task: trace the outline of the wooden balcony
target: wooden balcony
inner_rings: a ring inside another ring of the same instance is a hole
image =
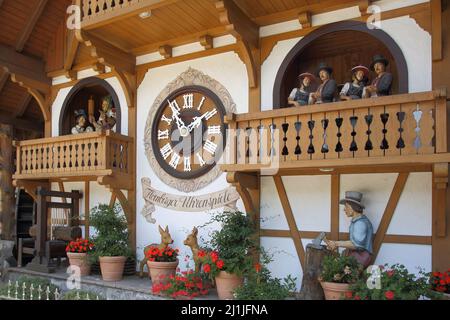
[[[100,26],[107,21],[117,18],[121,18],[121,19],[136,15],[143,11],[146,11],[149,7],[156,8],[164,3],[158,0],[76,0],[81,4],[82,16],[82,28],[88,29],[94,26]]]
[[[14,142],[17,152],[16,173],[12,176],[16,182],[22,180],[51,180],[74,181],[96,181],[111,188],[132,189],[133,164],[131,158],[134,146],[133,139],[110,131],[106,131],[40,139]]]
[[[338,102],[327,104],[274,110],[262,112],[235,115],[228,121],[230,129],[237,129],[235,134],[230,134],[228,151],[222,169],[229,172],[259,172],[263,175],[282,174],[296,170],[319,169],[325,172],[345,167],[354,169],[358,167],[391,165],[400,166],[416,166],[450,162],[450,157],[447,146],[447,108],[445,92],[433,91],[359,100]]]

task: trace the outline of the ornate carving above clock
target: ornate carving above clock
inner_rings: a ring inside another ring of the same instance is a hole
[[[226,126],[224,122],[225,115],[236,112],[236,106],[227,90],[217,81],[197,70],[190,68],[167,86],[158,96],[150,110],[146,125],[144,138],[146,155],[152,168],[158,177],[168,185],[182,192],[190,192],[198,190],[206,186],[217,178],[221,173],[220,169],[215,163],[214,159],[219,159],[225,146],[226,138]]]

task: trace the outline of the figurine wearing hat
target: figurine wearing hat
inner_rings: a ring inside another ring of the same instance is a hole
[[[340,204],[345,205],[344,211],[347,217],[351,218],[351,221],[349,231],[350,241],[335,241],[324,239],[327,246],[330,250],[334,250],[340,247],[347,249],[343,253],[343,255],[352,256],[366,268],[370,265],[372,257],[373,227],[370,221],[363,213],[364,207],[361,201],[363,196],[361,192],[350,191],[345,193],[345,199],[340,200]]]
[[[299,87],[292,90],[288,98],[288,104],[296,106],[303,106],[308,104],[309,98],[312,91],[312,84],[316,79],[314,75],[310,73],[306,72],[301,74],[298,76],[299,82]]]
[[[332,73],[333,69],[324,63],[320,63],[317,73],[318,76],[322,82],[318,88],[316,92],[310,94],[309,104],[316,104],[334,102],[335,94],[337,89],[337,85],[335,80],[331,78]]]
[[[74,134],[78,134],[82,133],[93,132],[94,131],[92,127],[88,125],[88,118],[86,113],[84,109],[80,109],[73,112],[75,113],[76,121],[76,125],[72,128],[71,133]]]
[[[116,117],[115,110],[112,105],[112,98],[111,96],[107,96],[102,99],[102,101],[99,119],[97,120],[92,116],[90,120],[94,126],[96,130],[97,131],[106,130],[110,130],[114,128],[116,124]]]
[[[386,58],[381,55],[376,55],[373,57],[373,61],[370,67],[372,71],[373,71],[378,75],[372,82],[370,86],[365,87],[364,97],[371,97],[386,96],[390,95],[393,79],[393,77],[391,73],[386,72],[386,68],[389,64],[389,62]]]
[[[347,82],[343,87],[340,93],[341,100],[350,100],[361,99],[363,95],[363,92],[368,80],[369,69],[367,67],[359,65],[352,68],[352,82]]]

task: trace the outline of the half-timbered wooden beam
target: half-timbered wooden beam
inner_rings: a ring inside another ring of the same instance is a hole
[[[46,5],[49,0],[39,0],[35,1],[29,9],[30,14],[25,25],[22,30],[18,36],[15,46],[16,52],[22,52],[26,43],[30,36]]]
[[[290,235],[293,240],[300,262],[302,269],[304,269],[306,256],[305,255],[305,251],[303,246],[302,241],[292,209],[289,201],[285,187],[282,180],[282,176],[275,176],[273,177],[275,184],[276,188],[288,223]]]
[[[373,250],[372,263],[376,260],[378,254],[385,237],[391,221],[394,214],[403,191],[410,173],[399,173],[386,207],[377,231],[373,243]]]

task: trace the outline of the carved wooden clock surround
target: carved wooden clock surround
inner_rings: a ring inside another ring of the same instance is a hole
[[[183,192],[190,192],[198,190],[206,186],[216,179],[221,173],[219,166],[214,163],[214,158],[219,159],[226,142],[226,126],[224,122],[225,114],[236,113],[236,106],[227,90],[217,81],[197,70],[190,68],[167,86],[158,96],[150,110],[146,125],[144,140],[146,155],[155,174],[166,184]]]

